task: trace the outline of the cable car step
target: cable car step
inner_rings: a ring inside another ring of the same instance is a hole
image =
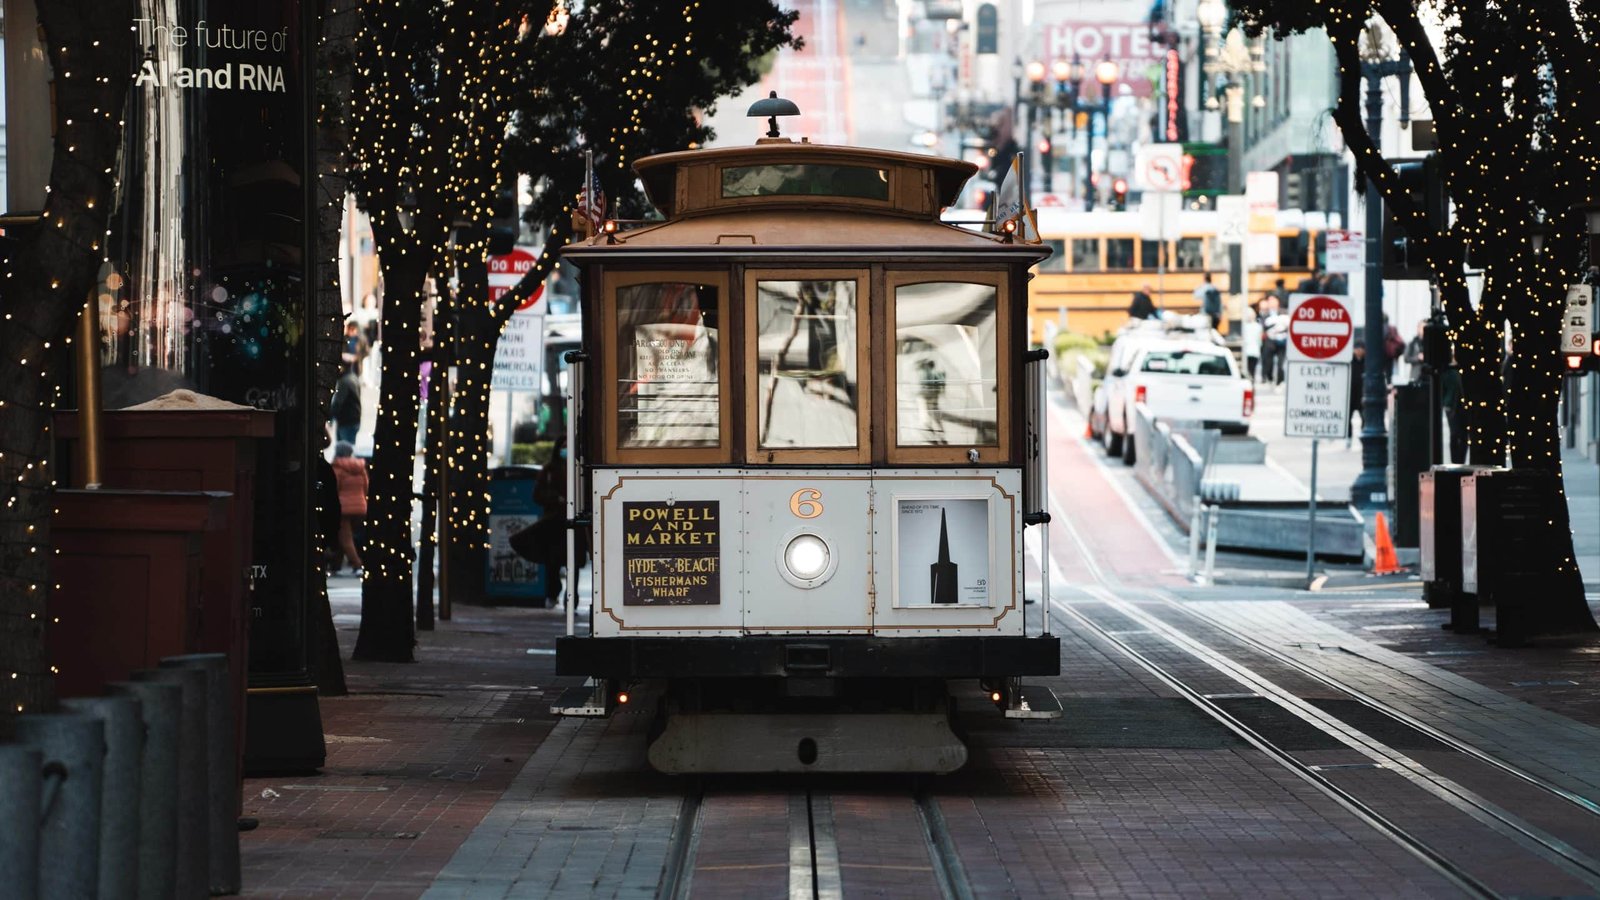
[[[584,685],[566,689],[551,707],[551,713],[557,716],[603,718],[610,715],[611,710],[608,706],[608,698],[605,682],[589,678]]]
[[[1039,685],[1023,685],[1017,693],[1014,705],[1004,710],[1005,718],[1030,719],[1053,719],[1060,718],[1062,714],[1062,706],[1050,688]]]

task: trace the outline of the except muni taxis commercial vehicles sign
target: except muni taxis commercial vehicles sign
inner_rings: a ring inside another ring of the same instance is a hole
[[[1285,435],[1316,438],[1340,438],[1348,432],[1350,376],[1354,327],[1347,297],[1336,295],[1291,294],[1285,422]]]

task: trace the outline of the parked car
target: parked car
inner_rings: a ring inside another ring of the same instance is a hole
[[[1207,341],[1176,340],[1143,345],[1133,353],[1114,397],[1108,397],[1108,433],[1116,429],[1122,436],[1122,458],[1131,464],[1134,456],[1131,439],[1134,407],[1143,404],[1153,421],[1190,421],[1228,433],[1247,433],[1255,402],[1253,384],[1240,373],[1236,360],[1226,348]]]
[[[1113,344],[1109,354],[1104,377],[1092,396],[1088,419],[1090,437],[1102,442],[1108,454],[1114,456],[1123,453],[1122,427],[1110,427],[1115,409],[1115,416],[1125,418],[1122,412],[1122,381],[1136,352],[1146,346],[1170,341],[1169,332],[1152,321],[1146,325],[1131,326],[1123,331]]]

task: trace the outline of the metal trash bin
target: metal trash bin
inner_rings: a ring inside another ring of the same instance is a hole
[[[489,602],[513,605],[543,606],[545,572],[541,566],[517,554],[511,547],[510,536],[538,521],[543,509],[533,498],[533,489],[541,467],[532,464],[490,468],[490,548],[486,558],[485,595]]]
[[[1472,630],[1476,630],[1478,606],[1496,607],[1496,641],[1502,643],[1516,643],[1533,630],[1540,613],[1532,606],[1548,601],[1559,567],[1547,524],[1557,517],[1550,504],[1558,501],[1552,474],[1541,470],[1497,468],[1463,477],[1461,490],[1463,595],[1469,592],[1477,597],[1470,610]],[[1464,603],[1456,606],[1468,614]],[[1452,614],[1453,625],[1459,616]]]
[[[1484,466],[1458,465],[1440,465],[1418,475],[1418,504],[1420,572],[1424,584],[1423,595],[1429,607],[1439,609],[1452,607],[1462,589],[1462,545],[1461,480],[1468,475],[1489,468]]]

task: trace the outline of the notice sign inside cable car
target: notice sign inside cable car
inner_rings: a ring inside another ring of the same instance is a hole
[[[712,605],[720,603],[720,528],[719,501],[676,501],[623,502],[623,523],[624,605]]]

